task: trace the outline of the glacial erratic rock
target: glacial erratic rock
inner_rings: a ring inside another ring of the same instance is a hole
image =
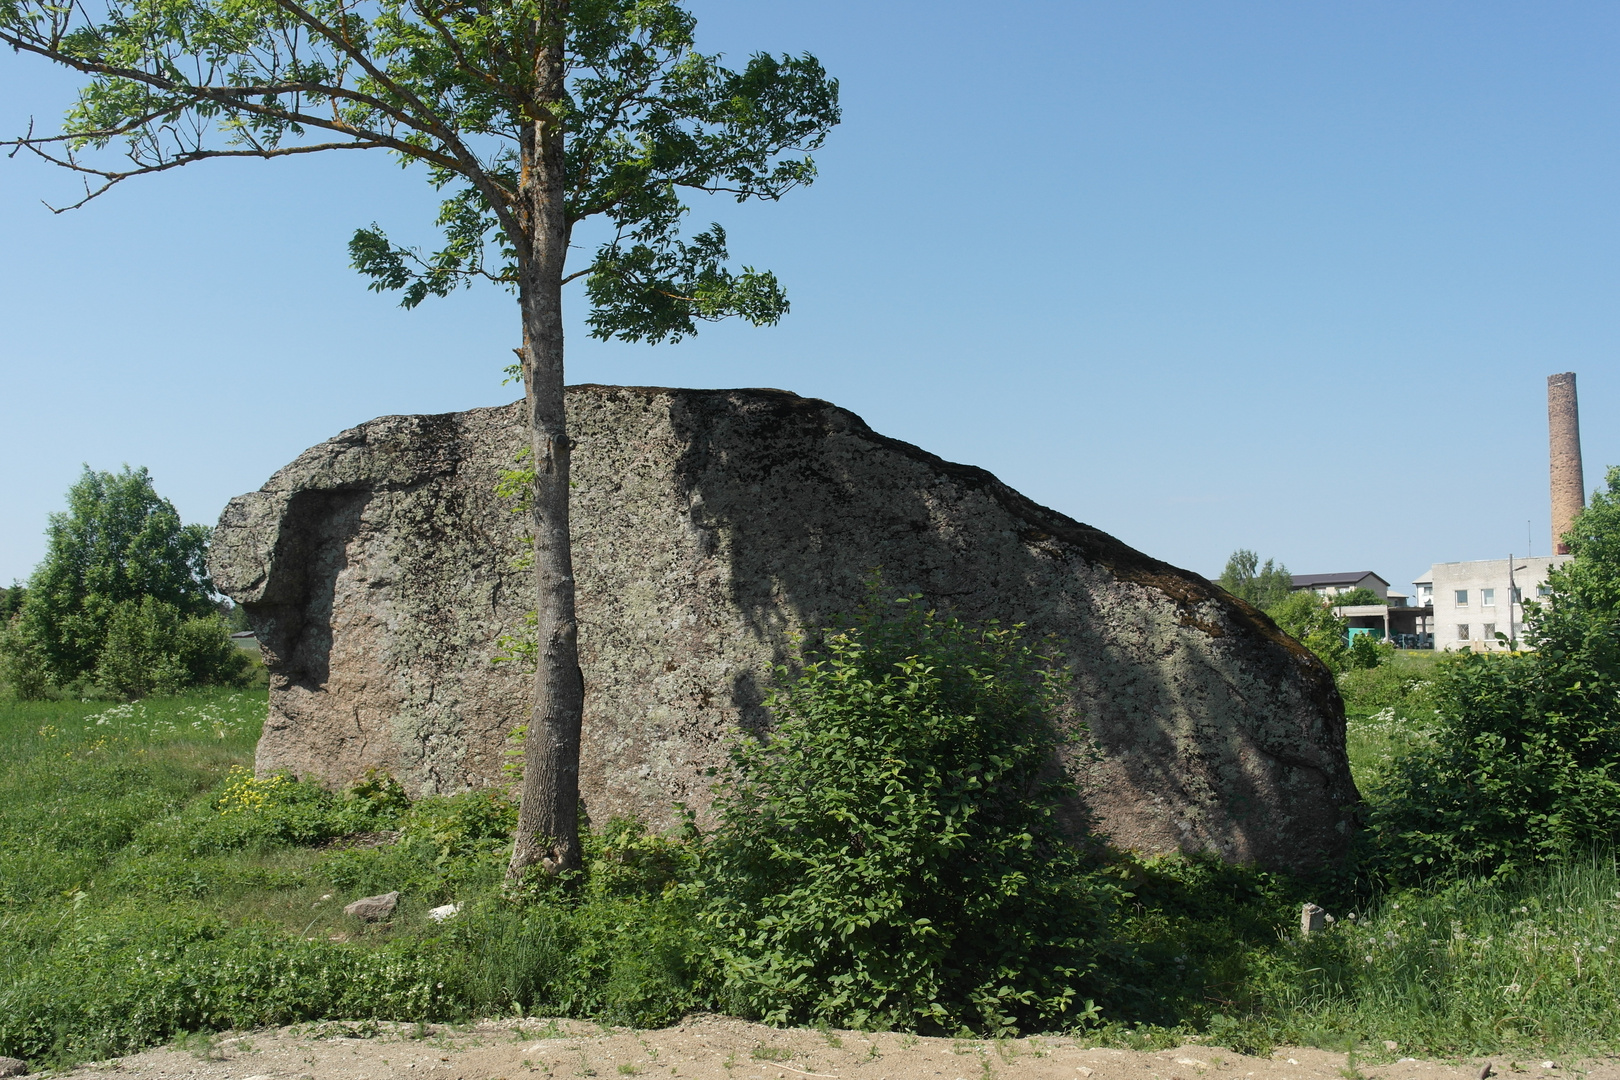
[[[769,726],[762,702],[774,665],[793,658],[793,634],[854,610],[874,566],[887,584],[971,620],[999,619],[1057,639],[1073,672],[1071,691],[1097,749],[1071,762],[1083,792],[1066,821],[1077,832],[1089,821],[1118,845],[1146,852],[1200,851],[1283,870],[1333,863],[1346,851],[1357,797],[1345,756],[1343,707],[1329,671],[1261,614],[1195,575],[1151,558],[1096,530],[1032,502],[989,475],[875,433],[848,410],[781,391],[574,386],[568,392],[575,484],[572,513],[582,663],[587,686],[580,787],[588,812],[599,824],[618,814],[670,825],[680,803],[705,813],[713,777],[737,731]],[[216,531],[210,566],[217,586],[246,607],[271,673],[271,705],[256,765],[343,785],[381,768],[416,794],[448,793],[500,782],[511,729],[526,719],[531,678],[503,656],[502,636],[521,635],[534,597],[530,573],[514,563],[525,548],[525,519],[494,491],[526,440],[520,403],[453,414],[377,418],[307,451],[260,489],[230,502]]]
[[[400,894],[397,890],[382,894],[362,898],[345,906],[344,910],[345,914],[370,922],[386,919],[396,908]]]

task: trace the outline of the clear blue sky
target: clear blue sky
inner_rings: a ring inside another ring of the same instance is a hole
[[[1372,569],[1401,586],[1434,561],[1494,557],[1548,549],[1545,375],[1578,371],[1589,490],[1620,457],[1620,176],[1620,7],[1612,3],[1245,3],[698,0],[700,45],[740,61],[752,50],[813,51],[842,82],[845,120],[819,158],[821,180],[776,206],[697,205],[692,222],[725,221],[738,259],[779,272],[794,308],[778,329],[723,325],[677,346],[604,345],[585,338],[578,294],[571,308],[570,381],[716,387],[774,385],[855,410],[878,430],[994,472],[1028,495],[1169,561],[1212,575],[1238,546],[1281,558],[1296,572]],[[43,526],[82,466],[147,465],[187,521],[213,522],[229,497],[254,488],[306,447],[378,414],[453,410],[510,400],[500,374],[518,337],[514,302],[493,288],[403,311],[346,267],[352,229],[377,220],[399,236],[426,242],[434,201],[423,180],[379,154],[284,162],[206,163],[128,184],[82,210],[53,217],[39,200],[71,201],[72,178],[20,157],[0,164],[0,581],[26,576],[43,552]],[[0,54],[0,132],[19,132],[31,114],[54,124],[74,83],[30,56]]]

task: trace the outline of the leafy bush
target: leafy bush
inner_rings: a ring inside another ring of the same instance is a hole
[[[500,853],[509,849],[516,822],[516,806],[503,793],[486,789],[445,797],[430,797],[411,804],[400,813],[372,818],[374,825],[396,824],[401,832],[397,841],[386,845],[337,851],[323,858],[321,870],[345,892],[372,893],[398,889],[436,904],[452,900],[457,890],[470,884],[493,884],[499,880]]]
[[[246,655],[232,644],[224,623],[216,616],[184,617],[178,608],[148,595],[137,600],[125,600],[114,607],[108,623],[106,639],[94,672],[99,686],[125,698],[140,698],[151,694],[170,695],[185,687],[204,685],[241,685],[251,664]]]
[[[1375,669],[1393,657],[1395,650],[1393,644],[1377,639],[1371,634],[1356,634],[1350,640],[1343,654],[1343,665],[1345,670],[1362,670]]]
[[[18,701],[40,700],[46,697],[50,682],[50,675],[43,649],[26,634],[19,618],[13,617],[0,624],[0,681]]]
[[[999,1033],[1069,1024],[1086,1011],[1080,993],[1098,986],[1098,944],[1106,935],[1106,887],[1088,877],[1079,852],[1058,832],[1052,809],[1072,789],[1056,763],[1066,739],[1054,722],[1062,703],[1062,666],[1023,641],[1017,628],[973,629],[924,609],[912,600],[885,606],[872,601],[850,628],[827,635],[822,655],[768,699],[778,724],[767,741],[743,740],[714,806],[721,824],[705,845],[700,875],[720,980],[732,1006],[772,1021]]]
[[[31,576],[18,617],[20,635],[11,639],[12,646],[25,641],[42,659],[52,684],[64,688],[95,673],[115,610],[123,603],[151,597],[192,617],[213,613],[212,588],[205,566],[210,530],[200,525],[183,526],[173,505],[158,495],[146,470],[126,467],[118,474],[88,470],[68,492],[68,510],[49,517],[47,554]]]
[[[1375,866],[1394,881],[1414,881],[1437,875],[1507,875],[1535,863],[1555,862],[1620,838],[1620,718],[1615,715],[1612,690],[1584,664],[1541,654],[1502,656],[1464,653],[1440,665],[1433,688],[1441,722],[1430,741],[1398,760],[1387,782],[1369,793]]]
[[[1335,673],[1345,670],[1346,638],[1346,621],[1333,615],[1331,602],[1308,590],[1299,590],[1291,593],[1265,611],[1283,631],[1311,650]]]
[[[344,794],[333,793],[309,781],[299,781],[283,773],[259,779],[243,766],[233,767],[208,812],[200,806],[189,819],[167,824],[170,842],[178,842],[196,856],[236,849],[312,844],[347,835],[393,828],[407,802],[395,780],[373,776]]]
[[[1536,652],[1501,655],[1459,654],[1440,663],[1432,692],[1441,718],[1432,742],[1401,759],[1387,781],[1370,792],[1375,866],[1394,881],[1412,881],[1438,875],[1507,875],[1534,864],[1555,862],[1620,840],[1620,625],[1620,469],[1610,469],[1607,492],[1597,492],[1568,537],[1574,559],[1549,573],[1550,594],[1544,604],[1528,604],[1527,637]]]

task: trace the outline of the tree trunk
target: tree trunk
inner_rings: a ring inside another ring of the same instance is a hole
[[[518,826],[507,878],[514,881],[538,863],[549,876],[580,868],[578,773],[584,680],[579,666],[569,517],[570,453],[565,411],[561,285],[570,228],[566,217],[563,142],[554,120],[531,123],[521,146],[523,174],[520,180],[528,253],[520,269],[519,298],[523,324],[522,364],[530,424],[531,461],[535,474],[532,502],[534,571],[537,589],[538,647],[531,716],[524,746],[524,768]],[[542,95],[562,93],[562,6],[554,5],[551,40],[541,51],[536,71]]]

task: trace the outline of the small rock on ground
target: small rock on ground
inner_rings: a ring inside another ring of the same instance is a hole
[[[384,894],[367,897],[355,901],[344,908],[345,913],[369,922],[383,919],[389,916],[395,909],[400,894],[397,890]]]

